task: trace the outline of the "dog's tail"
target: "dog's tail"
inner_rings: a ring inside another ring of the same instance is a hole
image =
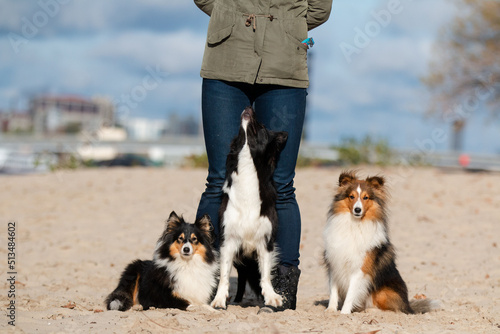
[[[106,306],[108,310],[114,310],[125,311],[131,308],[136,303],[138,294],[139,281],[144,263],[140,260],[136,260],[127,266],[121,276],[118,286],[105,300]]]
[[[422,313],[426,313],[440,308],[440,302],[436,300],[428,299],[414,299],[409,302],[413,313],[417,314]]]

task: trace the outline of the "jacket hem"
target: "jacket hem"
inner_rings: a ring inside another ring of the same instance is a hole
[[[226,81],[231,82],[237,82],[251,84],[264,84],[277,85],[289,87],[300,88],[308,88],[309,84],[309,80],[289,79],[278,78],[262,77],[257,78],[257,80],[249,80],[248,78],[236,76],[226,76],[203,70],[201,70],[200,75],[202,78],[209,79]]]

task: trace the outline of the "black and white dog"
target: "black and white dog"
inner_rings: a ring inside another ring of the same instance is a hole
[[[265,304],[271,306],[278,307],[282,305],[282,297],[274,291],[271,281],[271,270],[275,266],[277,254],[275,247],[275,242],[278,223],[278,219],[275,206],[277,194],[273,181],[273,175],[279,155],[286,143],[288,135],[286,132],[276,132],[268,130],[256,120],[255,113],[251,107],[247,107],[242,113],[239,133],[232,141],[229,154],[226,163],[226,179],[223,189],[223,201],[219,212],[222,240],[220,252],[220,280],[216,296],[210,306],[217,308],[225,308],[229,290],[229,276],[234,261],[250,258],[257,261],[260,274],[260,285]]]

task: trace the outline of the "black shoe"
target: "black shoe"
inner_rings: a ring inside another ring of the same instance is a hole
[[[287,267],[279,264],[271,273],[273,277],[272,284],[275,292],[282,296],[282,307],[275,307],[267,305],[260,309],[258,313],[269,313],[283,311],[287,309],[296,310],[297,290],[301,270],[294,266]]]

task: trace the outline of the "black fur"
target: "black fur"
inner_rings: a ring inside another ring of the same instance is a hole
[[[245,291],[247,280],[252,290],[256,293],[257,298],[261,299],[260,274],[258,264],[256,258],[242,258],[240,262],[235,262],[234,265],[237,271],[238,275],[237,288],[237,292],[233,302],[238,303],[242,301]]]
[[[377,291],[388,288],[397,293],[401,297],[400,311],[407,314],[411,314],[416,313],[411,309],[408,297],[408,289],[397,268],[395,263],[396,257],[394,246],[388,241],[387,243],[373,249],[372,252],[375,253],[375,257],[374,267],[378,269],[375,270],[375,276],[372,278],[373,284],[372,288],[370,292]]]
[[[118,300],[121,304],[118,310],[125,311],[131,308],[134,303],[134,292],[138,292],[135,302],[141,304],[145,311],[151,307],[160,308],[176,308],[184,310],[189,306],[189,302],[176,294],[173,288],[174,281],[171,273],[167,267],[159,266],[153,261],[149,260],[135,260],[127,266],[122,274],[117,287],[105,300],[107,309],[110,310],[111,303]],[[168,220],[164,231],[157,244],[161,245],[156,251],[156,255],[158,259],[166,259],[175,260],[170,252],[170,247],[178,238],[183,233],[187,236],[193,234],[197,237],[197,242],[203,245],[206,249],[204,261],[211,264],[215,262],[215,256],[211,244],[211,225],[207,226],[210,222],[209,217],[206,215],[192,224],[186,223],[182,217],[178,217],[173,211]]]
[[[285,146],[288,136],[287,132],[282,131],[278,132],[267,129],[264,125],[257,121],[253,110],[250,106],[245,109],[243,114],[247,113],[251,116],[247,128],[247,133],[245,137],[245,131],[241,126],[237,136],[232,140],[229,153],[226,162],[226,178],[227,186],[231,188],[232,182],[231,176],[234,172],[238,173],[238,157],[245,143],[246,136],[259,181],[259,191],[261,202],[260,216],[268,217],[272,225],[272,234],[269,240],[266,241],[268,251],[273,251],[276,238],[276,234],[278,226],[278,219],[276,208],[277,193],[273,179],[274,172],[281,152]],[[240,302],[244,293],[246,283],[248,280],[250,286],[257,296],[261,296],[260,280],[260,276],[258,264],[255,258],[243,258],[240,252],[234,264],[238,273],[238,289],[235,302]],[[224,243],[223,221],[229,198],[227,194],[223,192],[222,202],[219,212],[221,231],[221,244]]]
[[[108,310],[110,310],[110,305],[115,299],[123,302],[118,311],[125,311],[129,309],[133,306],[133,294],[137,281],[138,287],[138,300],[144,310],[154,307],[161,308],[177,308],[185,310],[189,304],[186,300],[172,296],[172,282],[171,278],[165,271],[165,269],[155,266],[152,261],[136,260],[128,265],[122,275],[118,286],[106,299],[106,305]]]

